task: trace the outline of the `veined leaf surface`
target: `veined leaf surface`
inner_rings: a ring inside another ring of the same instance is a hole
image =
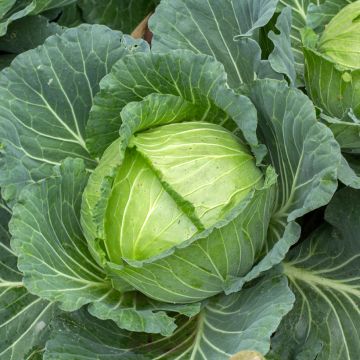
[[[54,302],[48,302],[29,293],[22,282],[22,274],[17,268],[17,258],[10,246],[10,235],[8,231],[8,224],[11,214],[10,210],[0,197],[0,308],[0,360],[22,360],[29,357],[31,353],[42,352],[49,333],[49,324],[56,312],[56,306]]]
[[[114,62],[129,52],[141,50],[143,42],[134,42],[128,37],[124,38],[120,33],[99,25],[83,25],[78,28],[68,30],[61,36],[49,37],[43,46],[19,55],[9,68],[5,69],[0,76],[0,140],[4,148],[4,155],[1,160],[0,181],[6,201],[14,200],[24,185],[38,180],[51,174],[53,167],[67,157],[78,157],[84,159],[89,170],[96,165],[96,161],[90,156],[85,141],[85,128],[94,95],[98,92],[100,79],[109,72]],[[139,44],[136,50],[131,47]]]
[[[356,359],[360,351],[360,316],[359,312],[360,302],[360,244],[359,240],[360,228],[360,191],[347,188],[338,192],[326,210],[325,218],[329,224],[321,227],[306,240],[291,251],[283,265],[284,273],[288,276],[290,285],[296,296],[295,307],[283,320],[273,342],[274,352],[284,360],[304,356],[312,356],[322,360],[342,359],[347,360]]]
[[[117,328],[111,322],[102,322],[82,312],[62,316],[54,323],[52,340],[48,342],[45,356],[45,360],[71,360],[77,357],[88,360],[102,359],[116,360],[120,358],[146,360],[162,359],[225,360],[242,350],[252,349],[264,354],[269,350],[269,339],[271,334],[276,328],[281,318],[291,309],[294,299],[293,295],[289,290],[283,277],[276,275],[272,277],[262,279],[251,287],[237,294],[226,296],[217,297],[210,301],[197,317],[188,320],[180,319],[178,328],[172,336],[167,338],[137,334],[126,333]],[[77,334],[75,339],[73,333]]]

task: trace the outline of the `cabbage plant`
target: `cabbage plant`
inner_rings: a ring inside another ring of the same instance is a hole
[[[0,308],[0,359],[61,359],[248,359],[253,357],[275,359],[354,358],[360,349],[356,336],[360,322],[358,314],[358,190],[347,188],[336,192],[342,173],[344,147],[334,130],[319,120],[313,101],[296,86],[301,83],[300,67],[282,57],[301,62],[302,57],[291,55],[291,6],[272,1],[164,0],[149,23],[154,35],[152,45],[101,25],[82,25],[49,37],[42,46],[18,55],[9,67],[0,72],[0,185],[2,192],[0,212],[1,261],[0,302],[8,306]],[[275,46],[268,57],[259,35],[271,21],[280,31],[266,34]],[[334,338],[334,329],[343,335]]]
[[[111,277],[126,282],[154,299],[170,302],[185,303],[202,300],[223,291],[225,279],[243,275],[249,270],[264,248],[266,231],[257,232],[259,221],[263,228],[267,229],[272,201],[271,171],[267,176],[258,168],[249,148],[231,132],[218,124],[197,121],[168,123],[168,118],[158,120],[150,117],[130,129],[123,122],[119,139],[114,141],[105,151],[98,165],[90,177],[84,192],[81,221],[91,250],[98,263],[107,268]],[[248,212],[255,208],[262,208],[261,217],[254,215],[250,220]],[[243,221],[247,222],[247,234],[241,235]],[[207,257],[205,248],[210,250],[211,257]],[[153,273],[156,281],[149,278],[149,273]]]
[[[287,250],[299,237],[300,227],[294,220],[329,201],[337,186],[337,170],[340,159],[339,147],[327,127],[317,122],[313,105],[302,93],[277,80],[259,80],[243,95],[229,88],[223,65],[212,57],[181,50],[164,53],[150,52],[147,45],[104,27],[85,25],[48,39],[43,46],[19,56],[1,75],[1,136],[3,147],[1,182],[3,197],[14,208],[10,228],[13,247],[27,290],[50,303],[56,302],[63,311],[74,311],[86,304],[90,314],[101,319],[111,319],[122,329],[170,335],[176,327],[174,312],[186,318],[203,311],[201,301],[226,293],[236,303],[243,300],[235,296],[244,285],[281,261]],[[284,305],[275,312],[279,318],[287,311],[293,299],[283,278],[276,276],[274,280]],[[275,320],[262,337],[262,343],[275,329]],[[228,354],[242,350],[232,339]],[[263,351],[269,346],[265,341],[259,350]],[[269,286],[267,281],[254,286]]]

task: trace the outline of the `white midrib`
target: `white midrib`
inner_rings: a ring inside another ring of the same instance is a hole
[[[0,278],[0,288],[3,287],[8,287],[6,288],[10,287],[11,288],[16,287],[20,288],[18,287],[22,287],[25,285],[21,282],[16,282],[6,281]]]
[[[306,21],[306,15],[305,10],[301,4],[300,4],[298,0],[296,0],[291,3],[290,3],[287,1],[282,0],[280,1],[283,5],[288,6],[290,6],[292,9],[294,11],[300,15],[303,21]]]
[[[348,285],[339,280],[332,279],[315,275],[309,271],[303,268],[299,268],[294,266],[289,263],[283,263],[284,273],[290,278],[294,278],[307,283],[320,286],[324,288],[329,288],[338,291],[338,292],[350,294],[360,298],[360,289],[358,289],[353,286]]]
[[[196,337],[194,341],[193,348],[190,359],[188,360],[195,360],[197,353],[197,352],[200,348],[200,343],[202,338],[204,322],[203,314],[201,312],[198,317],[198,321],[197,332]]]
[[[354,287],[345,284],[341,281],[318,276],[305,269],[296,267],[288,263],[283,263],[285,273],[293,282],[297,279],[306,283],[311,286],[314,291],[324,300],[331,309],[337,322],[339,326],[339,332],[340,332],[344,342],[344,347],[346,354],[346,359],[351,359],[350,353],[346,338],[340,318],[337,310],[326,294],[321,289],[321,288],[325,289],[329,291],[330,289],[342,294],[347,297],[348,293],[359,298],[360,296],[360,290],[358,290]]]

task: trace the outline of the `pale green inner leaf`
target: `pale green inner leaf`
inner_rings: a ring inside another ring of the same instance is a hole
[[[360,16],[360,1],[355,1],[355,2],[343,8],[330,22],[326,27],[319,41],[319,50],[341,66],[352,69],[356,69],[360,68],[360,22],[355,20]]]
[[[198,123],[174,124],[140,134],[133,139],[133,143],[141,154],[151,162],[153,166],[160,174],[162,180],[168,184],[183,198],[195,207],[195,216],[200,220],[204,227],[208,227],[212,225],[247,195],[250,189],[261,180],[263,176],[260,170],[255,166],[253,158],[245,147],[239,142],[237,138],[224,129],[214,124]]]
[[[132,139],[123,164],[114,182],[108,205],[105,224],[106,242],[110,259],[118,264],[121,258],[136,259],[146,259],[188,239],[197,232],[213,225],[222,218],[242,200],[256,186],[263,182],[263,174],[256,166],[253,158],[245,146],[232,134],[217,124],[193,122],[166,125],[135,135]]]
[[[124,162],[115,180],[112,193],[108,205],[105,223],[105,230],[107,239],[106,243],[110,259],[114,262],[119,262],[122,257],[137,259],[144,259],[175,245],[190,237],[197,232],[196,226],[192,224],[191,220],[185,215],[166,191],[157,177],[141,156],[135,151],[128,151]]]

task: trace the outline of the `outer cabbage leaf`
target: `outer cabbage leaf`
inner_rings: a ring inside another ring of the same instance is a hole
[[[301,91],[287,86],[285,82],[280,81],[270,80],[259,80],[249,87],[249,96],[257,108],[259,117],[258,130],[259,139],[268,146],[268,157],[264,160],[273,166],[278,176],[277,188],[274,206],[268,234],[268,243],[263,257],[248,274],[241,278],[230,279],[227,290],[228,293],[237,291],[248,281],[282,261],[290,247],[300,238],[300,226],[294,221],[303,215],[328,203],[333,195],[337,187],[338,168],[341,162],[341,155],[339,147],[330,130],[324,125],[317,121],[314,107],[311,102]]]
[[[199,305],[172,305],[149,301],[141,295],[134,293],[122,294],[113,289],[110,282],[90,254],[79,223],[79,216],[82,194],[88,178],[83,162],[79,159],[68,159],[59,167],[55,168],[53,176],[37,184],[31,184],[24,188],[14,209],[13,217],[11,221],[12,247],[18,257],[18,267],[24,274],[24,282],[28,290],[44,299],[58,302],[62,310],[71,311],[78,309],[85,304],[89,304],[89,311],[102,319],[113,319],[119,327],[134,331],[142,331],[170,335],[176,327],[175,320],[167,315],[165,311],[177,312],[191,316],[199,312]]]
[[[7,34],[0,38],[0,50],[9,53],[18,54],[36,47],[43,44],[48,37],[57,34],[59,35],[65,30],[55,22],[51,22],[45,17],[39,15],[37,16],[28,16],[13,23],[9,26]]]
[[[270,240],[266,247],[266,253],[260,261],[255,265],[252,268],[247,274],[241,277],[229,278],[225,288],[225,294],[231,294],[240,291],[245,284],[257,278],[267,271],[275,267],[283,261],[290,248],[299,240],[301,232],[300,227],[294,220],[286,225],[283,231],[276,232],[271,228],[270,235],[271,242]],[[270,247],[274,241],[274,245],[270,248]]]
[[[228,82],[230,86],[235,88],[260,76],[274,77],[266,61],[261,61],[261,50],[256,41],[251,38],[252,34],[256,38],[255,34],[257,29],[264,25],[270,20],[276,9],[277,0],[251,0],[239,1],[229,0],[220,2],[216,0],[200,0],[196,1],[186,0],[167,0],[161,2],[149,22],[149,26],[154,35],[152,43],[153,51],[164,52],[170,49],[188,49],[196,53],[204,53],[214,57],[223,64],[228,75]]]
[[[134,29],[155,7],[159,0],[138,0],[134,1],[124,0],[104,0],[100,1],[94,0],[80,0],[77,5],[81,8],[82,16],[85,22],[95,24],[105,24],[113,29],[120,30],[125,33],[131,33]]]
[[[342,119],[333,118],[324,114],[321,115],[321,119],[326,123],[333,132],[336,140],[337,140],[341,148],[342,152],[355,155],[360,155],[360,119],[358,119],[350,112]]]
[[[255,82],[249,89],[249,95],[258,110],[259,121],[258,132],[259,139],[268,147],[268,156],[266,160],[274,167],[279,177],[279,190],[277,194],[277,204],[272,217],[274,221],[291,221],[329,202],[337,187],[337,169],[341,160],[340,149],[331,132],[327,127],[317,121],[314,107],[310,100],[299,90],[289,87],[283,82],[268,79]]]
[[[198,316],[188,320],[180,319],[178,329],[171,337],[163,338],[156,336],[149,337],[148,335],[126,333],[117,328],[110,322],[103,322],[91,317],[84,312],[79,312],[63,316],[54,322],[52,339],[48,342],[45,356],[45,360],[68,360],[80,357],[87,360],[144,359],[186,359],[227,360],[232,355],[242,350],[252,349],[264,354],[269,350],[269,339],[281,319],[292,307],[294,299],[293,294],[289,291],[285,279],[280,276],[272,276],[261,280],[252,286],[237,294],[226,296],[217,297],[211,300]],[[75,339],[74,333],[78,334]]]
[[[272,31],[269,32],[268,36],[272,41],[274,45],[274,48],[272,52],[269,56],[269,61],[273,69],[279,73],[285,74],[289,80],[291,85],[295,87],[296,81],[296,67],[293,50],[291,46],[291,36],[290,38],[292,21],[291,10],[288,6],[282,10],[282,11],[276,21],[276,27],[279,31],[279,35]]]
[[[69,156],[83,158],[88,168],[93,168],[96,164],[89,154],[84,138],[85,128],[93,97],[98,92],[100,79],[108,72],[115,61],[129,52],[143,50],[147,46],[142,42],[135,42],[130,38],[99,25],[83,25],[78,28],[65,31],[63,35],[48,38],[43,46],[19,55],[9,68],[5,69],[0,76],[0,139],[4,155],[1,161],[0,181],[6,200],[13,200],[24,185],[52,174],[52,167]],[[132,49],[134,44],[138,46],[136,50]]]
[[[10,25],[8,33],[2,37],[0,37],[0,51],[5,52],[0,55],[0,70],[10,65],[16,56],[17,54],[43,44],[48,37],[55,34],[60,34],[63,32],[63,28],[59,26],[54,22],[50,23],[49,20],[44,17],[39,15],[40,16],[31,16],[21,19]]]
[[[119,137],[119,131],[122,121],[120,113],[126,104],[136,101],[140,101],[150,94],[165,94],[179,97],[179,104],[185,101],[189,102],[197,109],[193,119],[219,123],[233,131],[236,124],[242,131],[247,143],[261,157],[264,153],[263,148],[258,145],[256,135],[256,110],[247,97],[235,94],[229,87],[227,83],[227,75],[222,65],[211,57],[204,55],[195,55],[192,51],[178,50],[164,54],[155,53],[139,54],[126,57],[115,64],[110,72],[100,83],[101,90],[94,99],[94,103],[87,126],[87,145],[93,156],[100,156],[109,145]],[[235,123],[228,118],[234,119]]]
[[[327,359],[356,359],[360,351],[359,337],[360,321],[359,307],[360,303],[360,247],[359,239],[360,227],[360,191],[347,188],[339,191],[326,209],[325,218],[329,224],[321,227],[317,230],[304,242],[292,249],[283,265],[284,273],[288,276],[290,285],[296,296],[296,300],[294,308],[283,320],[273,340],[272,345],[275,354],[282,359],[302,359],[315,358],[320,360]]]
[[[82,191],[88,179],[82,161],[69,159],[62,166],[55,169],[55,174],[40,184],[31,184],[24,188],[19,197],[18,202],[14,207],[10,228],[12,236],[12,247],[18,257],[18,267],[24,274],[24,282],[30,291],[44,298],[62,303],[61,307],[66,310],[75,310],[85,304],[107,295],[112,286],[105,279],[103,271],[93,261],[87,249],[86,243],[83,239],[78,217]]]
[[[291,41],[295,64],[296,72],[297,72],[299,81],[303,78],[304,70],[304,58],[302,50],[302,42],[300,33],[301,29],[305,27],[307,23],[307,16],[308,8],[313,4],[319,5],[321,0],[279,0],[278,9],[282,11],[286,7],[291,8],[292,21],[291,22],[291,31],[287,41]],[[278,49],[278,51],[282,52],[282,46],[275,45]]]
[[[42,352],[49,333],[49,324],[56,311],[56,305],[52,302],[47,301],[30,294],[24,286],[22,279],[22,275],[16,267],[17,259],[10,247],[10,235],[8,232],[8,224],[11,214],[10,210],[0,198],[0,271],[1,275],[0,280],[0,360],[23,360],[32,356],[31,354]]]
[[[23,0],[17,1],[5,0],[4,4],[0,6],[0,37],[6,34],[8,26],[14,21],[22,18],[29,15],[36,15],[44,11],[64,6],[72,3],[77,0],[37,0],[29,1]]]
[[[347,186],[357,189],[360,189],[360,173],[359,169],[360,160],[359,156],[355,156],[347,155],[345,154],[342,158],[342,159],[339,170],[339,180]]]

